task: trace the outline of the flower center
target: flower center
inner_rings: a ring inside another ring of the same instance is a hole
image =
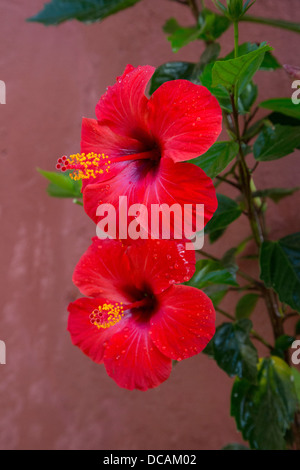
[[[153,306],[153,299],[146,294],[143,299],[134,302],[130,304],[124,305],[122,302],[118,303],[105,303],[102,305],[100,305],[90,313],[89,317],[91,324],[95,326],[99,329],[106,329],[114,325],[120,321],[123,317],[126,311],[131,310],[131,312],[134,316],[138,311],[138,317],[146,321],[146,316],[148,319],[149,312],[152,312]]]
[[[99,175],[109,172],[111,164],[120,162],[141,160],[148,161],[154,167],[159,161],[161,157],[159,149],[156,145],[151,148],[139,153],[129,154],[113,158],[108,161],[109,157],[104,154],[96,154],[92,152],[87,154],[83,153],[79,154],[79,153],[71,155],[68,157],[65,155],[58,159],[56,165],[56,169],[65,172],[71,170],[69,174],[70,178],[76,181],[78,180],[85,179],[95,178]]]

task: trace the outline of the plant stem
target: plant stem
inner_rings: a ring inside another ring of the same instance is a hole
[[[222,182],[224,182],[238,189],[240,189],[240,186],[236,183],[232,181],[231,181],[226,178],[222,176],[216,176],[216,179]]]
[[[254,199],[253,200],[251,185],[251,173],[246,163],[242,145],[243,141],[240,132],[238,112],[234,95],[231,95],[231,99],[233,112],[233,119],[236,133],[236,137],[239,147],[239,154],[238,158],[239,166],[240,181],[243,193],[245,198],[248,216],[254,239],[259,249],[264,241],[266,235],[264,225],[260,221]],[[284,334],[283,319],[279,311],[278,302],[275,292],[271,289],[266,288],[263,284],[262,290],[273,331],[275,341],[279,337]],[[300,450],[300,419],[297,412],[295,415],[295,421],[292,428],[293,432],[295,448]],[[287,351],[285,353],[285,360],[289,365],[289,357]],[[235,90],[235,96],[238,96],[237,90]],[[236,50],[236,42],[235,44],[235,52]]]
[[[239,26],[238,21],[234,21],[234,57],[236,58],[238,57],[238,53],[239,37]]]
[[[199,12],[200,14],[199,9],[196,0],[187,0],[188,2],[189,7],[190,7],[193,14],[197,22],[198,22]]]

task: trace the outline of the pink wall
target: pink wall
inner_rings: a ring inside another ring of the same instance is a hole
[[[157,65],[170,60],[197,60],[203,47],[200,42],[189,45],[174,56],[160,28],[168,17],[175,16],[186,26],[193,21],[190,12],[184,7],[167,0],[143,0],[136,6],[107,19],[102,24],[84,25],[74,21],[55,28],[26,23],[25,19],[40,10],[45,0],[11,0],[1,3],[0,77],[7,85],[7,105],[0,105],[1,217],[1,298],[0,337],[7,345],[7,365],[0,365],[0,449],[215,449],[233,441],[242,441],[229,414],[230,393],[232,382],[213,362],[203,355],[184,361],[175,367],[169,380],[158,388],[145,393],[122,390],[107,376],[104,368],[93,363],[72,345],[66,328],[67,316],[66,307],[78,294],[71,281],[72,271],[95,231],[94,225],[78,206],[67,200],[50,199],[45,193],[46,183],[36,172],[36,167],[53,170],[56,160],[61,154],[78,152],[82,116],[94,117],[94,107],[100,96],[122,71],[127,63]],[[275,54],[281,62],[299,65],[299,35],[263,26],[243,24],[240,39],[254,41],[268,40],[275,49]],[[299,186],[299,152],[271,164],[261,164],[256,177],[257,187]],[[283,201],[277,206],[271,203],[271,212],[268,220],[272,236],[277,237],[299,230],[299,194],[292,199]],[[300,22],[299,0],[259,0],[253,10],[253,14],[271,16]],[[278,95],[291,96],[291,81],[283,70],[272,74],[261,72],[257,78],[262,87],[261,100]],[[228,248],[248,233],[248,227],[242,218],[228,229],[226,237]],[[269,326],[262,305],[258,305],[254,321],[255,327],[270,336]],[[232,50],[232,29],[225,34],[222,44],[223,54]],[[213,246],[214,253],[221,254],[223,248],[220,243]],[[224,304],[227,309],[231,308],[233,299],[229,297]]]

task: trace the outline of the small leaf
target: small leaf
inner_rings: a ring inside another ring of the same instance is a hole
[[[217,232],[226,228],[231,223],[237,219],[241,214],[242,212],[240,208],[237,203],[233,200],[226,196],[221,194],[217,194],[218,202],[218,206],[217,210],[211,220],[207,224],[205,228],[205,233],[213,234],[213,232]]]
[[[232,106],[229,94],[225,87],[221,86],[212,87],[212,73],[214,65],[213,63],[209,63],[204,69],[200,77],[201,84],[207,88],[217,99],[222,109],[228,113],[232,113]]]
[[[192,81],[197,77],[192,78],[196,67],[196,64],[188,62],[169,62],[157,67],[153,76],[152,76],[150,89],[149,93],[152,94],[159,86],[168,81],[179,79],[184,79]]]
[[[50,2],[45,4],[43,9],[33,17],[27,19],[27,21],[34,22],[39,22],[45,25],[56,25],[68,20],[76,19],[80,21],[89,23],[102,20],[107,17],[124,9],[134,5],[141,0],[60,0],[53,0]]]
[[[245,294],[238,302],[236,306],[235,315],[237,319],[249,318],[255,308],[256,305],[259,298],[259,295],[252,293],[248,293],[250,294]]]
[[[213,285],[218,284],[227,285],[238,286],[235,277],[235,273],[230,272],[221,262],[217,261],[209,260],[205,259],[201,259],[196,262],[196,270],[194,276],[186,284],[200,289],[209,285]]]
[[[277,203],[282,199],[293,194],[297,191],[300,190],[300,187],[295,187],[293,188],[271,188],[262,190],[258,190],[253,193],[253,197],[259,197],[263,198],[268,197],[274,201],[276,203]]]
[[[225,32],[231,24],[229,20],[223,16],[216,14],[208,9],[203,9],[199,17],[197,26],[187,27],[183,27],[173,18],[169,19],[166,23],[163,28],[166,33],[169,34],[168,39],[171,43],[172,49],[175,52],[195,40],[203,40],[207,42],[211,42],[215,40]]]
[[[168,41],[170,41],[173,52],[176,52],[183,47],[187,45],[191,42],[197,40],[199,35],[199,31],[198,27],[192,26],[194,27],[181,27],[177,22],[178,26],[168,37]],[[169,22],[165,25],[164,30],[168,29],[170,29],[170,19]],[[173,22],[173,27],[175,26],[175,22]]]
[[[251,81],[250,81],[240,95],[238,99],[238,108],[239,114],[244,114],[249,113],[251,109],[257,98],[258,94],[258,87]]]
[[[300,335],[300,320],[298,320],[295,327],[295,335]]]
[[[45,171],[40,169],[36,169],[50,182],[50,184],[47,189],[50,196],[62,198],[81,198],[82,196],[81,192],[81,188],[82,182],[80,181],[75,181],[70,178],[67,173],[62,173]]]
[[[276,125],[273,127],[269,127],[265,126],[258,136],[258,137],[254,144],[253,151],[255,159],[259,161],[268,161],[278,159],[293,153],[296,148],[300,145],[300,127],[286,126]]]
[[[280,301],[289,305],[294,309],[300,311],[300,232],[288,236],[276,241],[267,241],[263,242],[260,253],[260,268],[261,270],[260,277],[265,283],[267,287],[272,287],[278,293]]]
[[[292,367],[291,370],[295,387],[298,403],[299,406],[300,404],[300,373],[296,368]]]
[[[267,71],[273,71],[283,67],[281,65],[272,53],[268,51],[265,55],[260,67],[260,70]]]
[[[215,335],[213,338],[214,357],[218,365],[230,376],[236,375],[241,378],[245,378],[251,382],[255,381],[257,373],[257,364],[258,358],[256,349],[250,340],[249,336],[252,326],[252,322],[246,318],[235,323],[224,323],[217,328]]]
[[[251,384],[247,380],[236,378],[232,391],[231,400],[231,414],[236,420],[237,427],[242,433],[244,439],[249,441],[251,448],[262,450],[284,450],[286,446],[284,437],[286,432],[290,427],[293,421],[297,405],[297,399],[292,372],[288,365],[280,358],[274,356],[260,361],[258,368],[257,384]]]
[[[211,358],[213,358],[214,357],[213,344],[212,340],[210,341],[209,342],[205,348],[202,352]]]
[[[192,163],[203,169],[206,174],[211,178],[213,178],[223,171],[236,156],[239,150],[239,147],[237,143],[232,141],[216,142],[206,153],[199,157],[190,161]]]
[[[221,85],[231,92],[236,88],[238,89],[240,93],[243,91],[261,65],[266,52],[273,49],[269,45],[262,44],[258,49],[236,58],[222,61],[217,61],[213,67],[212,76],[213,79],[212,86],[216,86]]]
[[[213,285],[208,285],[204,287],[202,287],[202,291],[212,300],[213,304],[216,308],[228,292],[228,286],[224,284],[211,284]]]
[[[260,70],[267,71],[272,71],[282,67],[274,56],[270,51],[267,51],[260,66]],[[255,43],[246,42],[238,46],[238,57],[247,54],[256,50],[259,48],[259,45]],[[224,58],[227,60],[228,59],[234,59],[234,50]]]
[[[284,114],[284,115],[298,119],[300,119],[300,106],[296,106],[292,101],[291,98],[274,98],[276,99],[272,99],[264,101],[259,105],[260,107]]]
[[[275,342],[275,349],[277,349],[283,351],[284,351],[290,348],[295,339],[295,338],[285,334],[277,338]]]

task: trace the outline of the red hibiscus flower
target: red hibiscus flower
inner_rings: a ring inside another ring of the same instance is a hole
[[[211,218],[217,207],[216,195],[211,179],[197,166],[184,162],[205,153],[215,142],[221,131],[222,113],[217,101],[206,88],[184,80],[169,81],[160,86],[149,99],[143,93],[155,69],[150,66],[140,66],[136,68],[128,64],[123,74],[117,81],[101,98],[96,107],[97,120],[84,118],[82,125],[82,134],[81,151],[86,154],[108,155],[110,168],[104,168],[104,162],[100,159],[92,159],[87,167],[85,161],[72,167],[84,170],[94,171],[94,177],[83,178],[83,198],[85,211],[96,223],[100,220],[95,213],[100,203],[111,203],[118,209],[118,200],[120,195],[128,197],[128,205],[137,204],[167,204],[171,207],[174,203],[183,204],[204,204],[205,210],[204,223]]]
[[[171,371],[172,359],[180,361],[201,352],[215,333],[215,312],[211,301],[204,293],[193,287],[176,284],[190,279],[195,269],[195,252],[184,250],[183,244],[168,240],[141,240],[126,246],[119,241],[94,238],[92,244],[79,262],[74,272],[73,281],[84,295],[88,296],[77,300],[69,305],[69,314],[68,328],[73,343],[77,346],[96,363],[103,363],[109,376],[113,378],[119,386],[129,389],[146,390],[157,386],[168,378]]]

